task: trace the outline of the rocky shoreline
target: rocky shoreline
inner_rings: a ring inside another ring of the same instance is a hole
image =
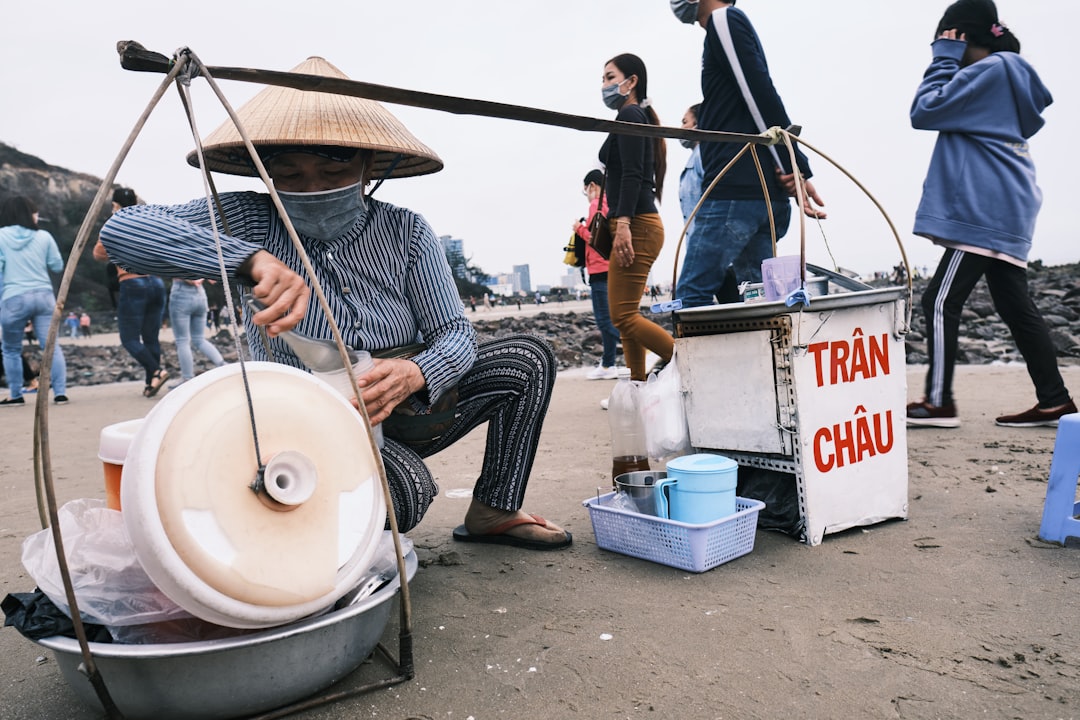
[[[1061,365],[1080,364],[1080,264],[1045,267],[1036,262],[1029,267],[1029,289],[1034,300],[1048,326]],[[1023,359],[1017,350],[1007,327],[995,311],[985,281],[980,281],[965,306],[961,322],[958,361],[963,364],[1022,363]],[[918,303],[928,280],[920,280],[915,283],[914,301],[915,305],[911,330],[906,339],[908,364],[926,363],[925,317]]]
[[[491,319],[473,319],[480,338],[530,331],[548,339],[553,345],[560,370],[594,365],[600,360],[601,340],[591,312],[553,311]],[[1062,365],[1080,365],[1080,264],[1044,267],[1036,263],[1029,270],[1031,292],[1049,327]],[[965,364],[981,364],[1022,362],[1007,328],[994,310],[985,282],[980,281],[964,309],[958,362]],[[145,380],[142,369],[119,344],[94,346],[88,344],[64,345],[70,386]],[[914,364],[926,363],[925,319],[919,304],[927,280],[917,280],[914,285],[914,306],[911,329],[906,339],[907,363]],[[236,361],[236,353],[230,333],[223,329],[211,338],[228,362]],[[175,376],[179,375],[175,346],[172,342],[162,342],[163,363]],[[196,371],[202,372],[213,367],[196,352]],[[671,330],[671,315],[654,316],[653,318]],[[35,347],[31,350],[32,362],[40,363],[40,351]]]
[[[1050,329],[1060,364],[1080,364],[1080,264],[1046,267],[1034,262],[1029,269],[1029,286],[1033,297]],[[492,336],[523,331],[534,332],[548,338],[554,346],[560,369],[594,365],[600,360],[602,339],[594,326],[592,312],[578,313],[541,313],[525,318],[511,317],[488,321],[473,321],[479,334]],[[1007,327],[995,311],[985,281],[980,281],[966,304],[962,317],[958,361],[963,364],[1023,363]],[[919,304],[929,279],[919,279],[913,282],[913,311],[910,331],[906,338],[907,364],[926,364],[925,317]],[[660,324],[672,330],[671,316],[650,316]],[[886,287],[890,283],[875,280],[874,287]]]

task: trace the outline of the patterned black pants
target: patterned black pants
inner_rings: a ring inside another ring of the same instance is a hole
[[[437,440],[421,447],[410,447],[386,437],[382,455],[399,529],[403,533],[419,523],[439,489],[423,459],[448,447],[484,422],[488,423],[486,447],[481,472],[473,490],[473,498],[489,507],[515,511],[521,507],[555,380],[556,366],[553,350],[546,340],[536,336],[521,334],[497,338],[479,345],[475,365],[460,379],[456,419],[450,429]]]

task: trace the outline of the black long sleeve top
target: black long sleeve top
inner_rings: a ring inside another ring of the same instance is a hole
[[[610,210],[609,217],[630,217],[641,214],[658,212],[655,201],[653,140],[649,138],[617,134],[610,134],[600,149],[599,157],[607,169],[605,193]],[[618,121],[646,124],[650,122],[647,112],[638,105],[623,105],[616,117]]]

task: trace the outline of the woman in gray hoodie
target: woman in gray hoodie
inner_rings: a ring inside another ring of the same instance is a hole
[[[0,406],[11,407],[26,404],[22,394],[23,383],[22,342],[27,321],[32,322],[35,334],[41,343],[46,338],[56,301],[49,271],[59,273],[63,268],[63,261],[54,238],[46,231],[38,229],[38,212],[32,201],[22,195],[7,198],[0,207],[0,275],[3,279],[3,289],[0,295],[0,325],[2,329],[2,351],[5,374],[8,380],[10,397],[0,401]],[[66,364],[58,342],[54,349],[50,380],[56,404],[66,403]]]

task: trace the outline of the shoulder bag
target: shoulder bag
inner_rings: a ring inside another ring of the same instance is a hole
[[[607,169],[605,168],[597,209],[589,223],[590,239],[590,244],[594,250],[602,256],[605,260],[609,258],[612,251],[613,239],[607,217],[603,215],[602,211],[606,186]]]

